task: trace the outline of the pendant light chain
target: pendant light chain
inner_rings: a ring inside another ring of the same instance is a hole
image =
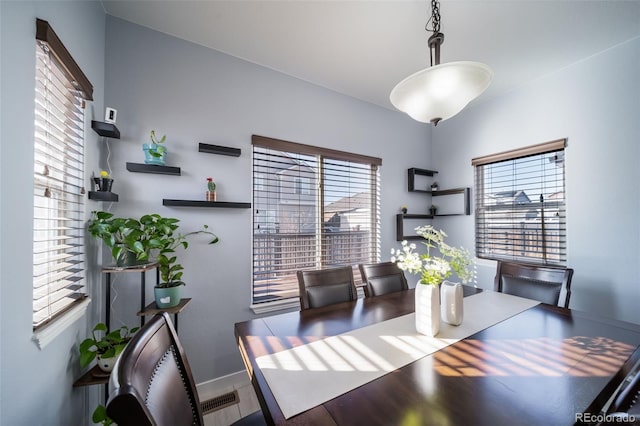
[[[444,35],[440,31],[440,22],[441,20],[439,8],[439,0],[431,0],[431,4],[432,14],[425,26],[425,31],[432,31],[433,34],[429,37],[428,41],[430,60],[431,66],[438,65],[440,64],[440,47],[444,40]],[[428,27],[431,22],[431,28]]]
[[[433,32],[427,43],[429,47],[429,58],[431,62],[431,66],[438,65],[440,64],[440,46],[444,41],[444,35],[440,31],[440,2],[437,0],[431,0],[431,16],[424,27],[425,30]],[[431,28],[429,28],[429,23],[431,23]]]
[[[439,0],[432,0],[431,3],[432,14],[425,26],[425,30],[430,32],[436,33],[440,32],[440,23]],[[429,28],[429,23],[432,23],[432,28]]]

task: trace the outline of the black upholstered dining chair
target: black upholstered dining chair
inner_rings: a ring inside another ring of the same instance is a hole
[[[373,264],[359,264],[359,268],[364,286],[365,297],[370,297],[377,296],[397,291],[408,290],[408,284],[403,271],[393,262],[382,262]]]
[[[493,290],[540,301],[548,304],[562,306],[568,309],[571,293],[571,280],[574,272],[572,268],[553,267],[498,261]]]
[[[320,307],[347,301],[352,301],[357,299],[357,294],[352,270],[351,266],[342,267],[318,270],[313,270],[297,271],[297,275],[299,287],[300,310]]]
[[[203,415],[195,383],[186,355],[175,330],[167,313],[158,313],[138,331],[124,349],[111,374],[109,385],[109,397],[107,405],[107,415],[120,426],[140,426],[153,425],[161,426],[204,425]],[[261,410],[240,420],[237,424],[265,424]]]

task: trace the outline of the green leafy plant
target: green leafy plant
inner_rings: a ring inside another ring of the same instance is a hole
[[[102,323],[97,323],[92,331],[92,336],[82,341],[79,347],[80,357],[80,364],[83,368],[87,366],[99,355],[103,358],[111,358],[120,354],[128,342],[139,327],[135,327],[130,330],[127,326],[123,326],[118,329],[111,332],[108,331],[106,324]],[[102,338],[97,336],[97,332],[105,333]]]
[[[106,407],[101,404],[97,406],[92,415],[92,420],[94,424],[101,424],[104,426],[108,426],[114,424],[113,420],[107,415]]]
[[[93,237],[102,239],[111,250],[113,258],[117,260],[123,258],[125,250],[135,254],[135,258],[140,261],[152,261],[151,257],[156,253],[162,282],[157,287],[173,287],[185,284],[181,280],[183,273],[183,266],[177,262],[177,257],[173,254],[179,246],[186,250],[189,245],[187,238],[198,234],[208,234],[211,238],[208,244],[214,244],[219,241],[218,237],[210,231],[207,224],[200,230],[183,234],[179,232],[179,219],[152,214],[143,215],[140,219],[114,217],[110,212],[94,211],[88,230]]]
[[[441,230],[437,230],[430,225],[415,228],[418,235],[425,239],[422,243],[426,246],[426,253],[422,254],[415,252],[417,245],[403,240],[401,249],[391,249],[391,261],[396,263],[400,269],[408,271],[413,274],[419,273],[421,277],[420,284],[437,285],[451,276],[454,271],[464,284],[471,279],[473,273],[471,269],[472,259],[467,249],[450,246],[443,241],[448,236]],[[440,257],[431,253],[432,249],[439,251]]]
[[[155,245],[160,249],[157,258],[161,280],[157,287],[164,288],[174,287],[185,284],[181,279],[183,274],[184,266],[177,262],[177,258],[174,254],[177,248],[181,246],[183,249],[187,249],[189,245],[187,238],[194,235],[201,234],[208,234],[211,238],[208,244],[214,244],[219,241],[218,237],[210,231],[208,225],[204,225],[203,229],[182,234],[178,232],[178,219],[170,218],[164,218],[157,216],[155,225],[158,232],[154,236]]]
[[[140,219],[115,217],[112,213],[101,211],[94,211],[88,227],[88,231],[94,238],[101,239],[111,250],[112,257],[119,265],[123,265],[127,256],[127,252],[133,254],[138,262],[148,261],[150,250],[154,248],[159,248],[158,242],[154,240],[155,232],[153,228],[155,225],[155,219],[150,215],[144,215]]]
[[[166,147],[162,145],[166,140],[166,135],[164,135],[160,138],[157,137],[155,130],[150,130],[150,139],[153,145],[149,148],[149,154],[154,157],[159,158],[166,152]]]

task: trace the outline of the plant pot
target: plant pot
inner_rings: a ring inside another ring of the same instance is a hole
[[[154,287],[154,292],[155,300],[157,307],[162,309],[171,308],[176,306],[180,303],[181,297],[181,293],[182,285],[171,287]]]
[[[441,319],[446,323],[456,326],[461,325],[463,318],[463,289],[461,284],[447,281],[443,281],[441,288],[441,313],[442,315]]]
[[[166,150],[163,149],[160,153],[158,150],[159,146],[156,144],[143,144],[143,150],[145,154],[145,161],[144,159],[145,164],[160,165],[165,165],[166,157]],[[155,153],[156,155],[151,154]]]
[[[136,258],[136,253],[126,249],[121,252],[120,256],[116,260],[116,266],[123,267],[130,267],[140,265],[148,262],[145,260],[140,260]]]
[[[94,177],[93,179],[96,186],[96,190],[100,192],[111,192],[113,182],[113,178],[108,178]]]
[[[437,335],[439,331],[441,314],[440,309],[440,295],[439,286],[435,285],[426,285],[418,282],[415,289],[415,314],[416,332],[432,337]]]
[[[102,358],[100,354],[97,354],[96,357],[98,367],[104,372],[109,373],[111,372],[119,356],[119,355],[113,357],[107,358]]]
[[[431,208],[430,207],[429,212],[431,216],[435,216],[437,212],[437,208]]]
[[[206,191],[206,201],[216,201],[216,191]]]

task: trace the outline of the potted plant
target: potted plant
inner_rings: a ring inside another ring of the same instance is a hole
[[[155,220],[153,227],[153,233],[154,248],[159,249],[157,259],[160,276],[160,282],[154,289],[155,300],[158,308],[168,308],[176,306],[181,302],[180,294],[181,286],[186,284],[181,280],[184,268],[181,264],[177,262],[177,258],[174,254],[177,248],[181,246],[183,249],[187,249],[189,245],[187,238],[194,235],[201,234],[208,234],[211,238],[208,244],[214,244],[219,241],[218,237],[208,230],[208,225],[204,225],[203,229],[182,234],[178,232],[179,225],[178,224],[179,220],[174,218],[164,218],[157,215],[152,215]]]
[[[464,283],[468,282],[473,276],[471,254],[463,247],[458,248],[449,245],[444,241],[447,235],[444,231],[435,229],[430,225],[415,228],[418,235],[423,238],[422,244],[426,247],[426,253],[422,254],[416,252],[416,244],[402,241],[402,249],[391,249],[391,261],[396,262],[399,268],[414,274],[421,274],[415,289],[416,300],[415,305],[416,329],[419,333],[434,337],[439,331],[441,312],[439,286],[455,272],[459,279]],[[455,310],[461,315],[456,315],[461,321],[462,313],[462,290],[459,286],[459,297]]]
[[[150,135],[151,144],[143,144],[143,150],[145,153],[145,164],[161,165],[165,165],[165,162],[167,150],[164,144],[166,140],[166,134],[159,138],[155,135],[155,130],[151,130]]]
[[[216,184],[211,177],[208,177],[206,180],[207,182],[206,201],[216,201]]]
[[[102,371],[110,373],[117,358],[131,338],[132,334],[138,330],[138,326],[130,329],[125,325],[114,331],[109,332],[105,323],[97,323],[92,331],[92,336],[82,341],[79,347],[80,357],[80,364],[83,368],[89,365],[95,359],[97,359],[97,364]],[[95,334],[103,331],[104,335],[101,339]]]
[[[93,178],[97,191],[104,192],[111,192],[113,181],[108,172],[102,169],[99,177],[95,177]]]
[[[429,209],[429,212],[431,216],[435,216],[437,212],[437,206],[435,205],[431,205]]]
[[[152,248],[157,247],[157,241],[153,241],[153,232],[154,218],[150,215],[143,216],[139,219],[116,217],[111,213],[103,211],[94,211],[88,227],[88,231],[94,238],[101,239],[111,250],[112,257],[115,261],[117,266],[133,266],[139,264],[145,263],[149,261],[149,253]]]

